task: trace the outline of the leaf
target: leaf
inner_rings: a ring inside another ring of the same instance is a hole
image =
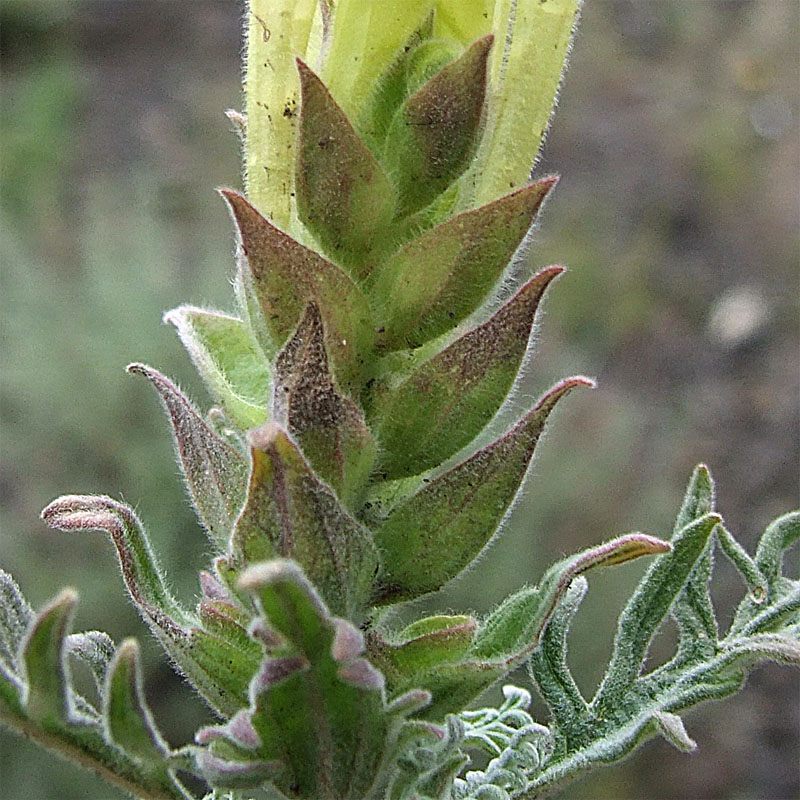
[[[226,548],[237,515],[243,503],[247,477],[247,463],[244,457],[224,439],[210,428],[189,401],[171,381],[153,369],[142,364],[130,364],[127,369],[130,373],[145,376],[157,391],[171,423],[177,456],[192,500],[200,520],[218,548]]]
[[[687,734],[683,721],[678,715],[663,711],[659,711],[654,714],[654,718],[658,726],[661,733],[667,741],[679,750],[683,752],[691,752],[697,749],[697,743]]]
[[[401,661],[396,657],[403,654],[403,645],[394,653],[373,643],[370,652],[380,668],[385,669],[392,691],[402,691],[413,685],[427,690],[432,696],[431,703],[418,715],[424,719],[443,720],[447,714],[458,713],[499,679],[533,656],[542,639],[543,631],[559,607],[559,600],[568,590],[572,581],[582,572],[597,566],[610,566],[645,555],[662,552],[669,547],[665,542],[642,534],[629,534],[566,559],[553,566],[535,589],[523,590],[509,598],[475,630],[470,630],[471,645],[458,656],[435,663],[433,656],[446,654],[437,652],[434,641],[426,642],[420,653],[410,652],[411,657]],[[412,658],[420,655],[427,657],[428,663]]]
[[[700,464],[694,470],[686,490],[682,504],[673,529],[673,535],[677,535],[680,530],[704,515],[714,512],[715,508],[715,487],[709,470],[704,464]]]
[[[335,5],[335,36],[331,37],[330,47],[325,60],[322,76],[334,96],[338,97],[351,118],[356,119],[358,111],[364,106],[378,79],[395,59],[414,31],[423,25],[430,12],[430,0],[404,0],[402,6],[389,8],[379,5],[365,4],[359,0],[339,0]]]
[[[557,605],[542,636],[541,647],[531,655],[531,675],[552,713],[552,750],[540,766],[523,770],[516,798],[523,800],[546,794],[587,769],[620,760],[647,739],[659,732],[681,751],[695,749],[678,713],[703,701],[724,698],[742,689],[749,671],[766,660],[800,665],[800,582],[776,574],[773,593],[745,597],[726,637],[719,640],[707,589],[713,565],[712,548],[717,540],[746,575],[760,572],[755,563],[722,527],[714,506],[713,481],[702,464],[694,472],[676,522],[671,552],[660,556],[647,571],[620,617],[611,661],[593,701],[586,705],[566,664],[567,629],[584,589],[574,585]],[[678,618],[680,639],[676,656],[644,675],[644,660],[651,641],[669,609]],[[770,527],[778,550],[793,538],[785,527],[781,535],[774,532],[780,525]],[[455,796],[466,797],[457,783]],[[535,590],[526,590],[528,601]]]
[[[769,524],[760,538],[752,564],[745,564],[747,570],[755,570],[754,577],[758,582],[740,604],[735,614],[730,634],[751,634],[778,629],[792,623],[800,626],[800,584],[785,577],[781,573],[785,552],[797,539],[800,532],[800,512],[792,512],[778,518]]]
[[[727,529],[724,525],[720,524],[716,530],[717,540],[722,550],[734,565],[747,584],[751,599],[760,604],[767,599],[767,584],[766,579],[752,558]]]
[[[253,563],[279,556],[293,558],[301,565],[332,609],[349,618],[357,618],[363,610],[377,566],[377,560],[371,534],[342,507],[331,490],[318,479],[292,440],[276,423],[270,423],[250,434],[253,462],[247,500],[236,526],[232,546],[239,570]]]
[[[631,533],[573,555],[556,563],[547,570],[537,586],[532,589],[524,589],[508,598],[482,624],[475,640],[471,655],[480,658],[497,658],[510,655],[517,659],[527,656],[539,645],[542,635],[558,604],[575,578],[592,568],[614,566],[643,556],[669,552],[671,546],[662,540],[640,533]]]
[[[241,706],[241,700],[230,687],[236,684],[231,678],[239,675],[245,687],[254,668],[246,657],[224,642],[208,635],[196,627],[196,619],[179,605],[169,591],[153,554],[141,523],[130,508],[106,496],[62,496],[43,510],[42,517],[49,526],[64,531],[100,530],[109,534],[117,550],[124,581],[134,604],[178,669],[192,684],[211,706],[222,713],[232,713]]]
[[[370,659],[381,671],[388,681],[391,693],[411,685],[417,685],[427,670],[440,664],[458,661],[468,650],[477,628],[477,620],[468,616],[452,616],[438,615],[420,620],[407,627],[395,636],[387,638],[377,631],[370,631],[367,637],[367,646]]]
[[[258,339],[269,357],[274,357],[296,328],[309,302],[317,303],[324,323],[327,349],[339,388],[346,393],[358,396],[366,358],[372,347],[373,327],[371,316],[365,297],[348,276],[336,266],[273,226],[239,193],[222,189],[222,195],[229,204],[239,231],[241,254],[245,262],[252,291],[259,303],[265,331]]]
[[[383,603],[409,599],[438,589],[467,566],[489,542],[514,499],[526,472],[545,422],[558,400],[577,386],[594,386],[589,379],[578,377],[564,380],[552,388],[527,415],[502,437],[476,453],[460,465],[443,474],[396,507],[376,533],[376,542],[382,554],[382,570],[376,602]]]
[[[166,759],[169,749],[154,724],[143,693],[138,643],[133,639],[126,639],[119,647],[110,667],[104,705],[104,717],[110,740],[126,753],[140,762],[145,768],[166,773]]]
[[[406,724],[399,734],[397,745],[397,769],[391,782],[391,794],[384,791],[382,795],[394,798],[412,798],[416,800],[450,800],[454,778],[469,761],[461,746],[464,734],[464,725],[455,716],[450,716],[442,727],[415,720]]]
[[[768,581],[770,590],[774,590],[778,583],[782,567],[784,553],[800,536],[800,511],[796,511],[784,515],[773,521],[767,528],[759,542],[755,558],[756,565]]]
[[[252,647],[243,648],[239,642],[233,644],[220,636],[208,632],[197,626],[193,626],[175,636],[171,646],[163,645],[175,662],[178,669],[212,707],[222,715],[229,716],[246,705],[248,685],[258,667],[258,656]]]
[[[376,152],[381,152],[386,135],[394,115],[408,95],[408,80],[407,71],[411,60],[420,44],[430,40],[433,33],[434,13],[430,12],[418,28],[410,34],[404,45],[399,49],[394,59],[377,81],[359,116],[359,123],[357,127],[365,142]]]
[[[333,260],[345,268],[355,281],[363,280],[374,266],[375,250],[393,217],[395,204],[394,190],[383,170],[324,85],[302,60],[298,59],[302,101],[298,140],[298,155],[296,185],[298,216]]]
[[[484,770],[471,770],[455,781],[453,796],[459,800],[506,800],[511,796],[517,797],[519,792],[527,788],[529,775],[534,774],[552,749],[550,730],[534,722],[527,710],[531,702],[530,693],[515,686],[507,685],[502,688],[506,700],[497,710],[493,708],[461,713],[459,717],[465,724],[464,745],[468,747],[478,747],[493,757]]]
[[[157,616],[172,615],[179,619],[186,617],[167,588],[165,582],[140,521],[129,507],[106,496],[76,495],[66,495],[55,500],[42,511],[41,516],[48,526],[66,532],[96,530],[108,532],[117,550],[125,584],[136,606],[154,621]]]
[[[270,375],[267,361],[254,342],[245,323],[235,317],[190,306],[181,306],[164,314],[164,321],[174,326],[192,361],[211,392],[237,426],[244,430],[263,424],[268,417],[267,408],[271,393]]]
[[[396,114],[387,134],[384,155],[384,162],[397,187],[399,198],[398,216],[406,216],[428,205],[464,172],[476,151],[479,142],[486,91],[486,67],[494,36],[490,34],[476,41],[457,59],[442,69],[404,103]]]
[[[330,485],[345,505],[350,507],[365,485],[373,466],[376,449],[375,441],[358,405],[338,392],[329,369],[325,345],[323,324],[318,308],[311,302],[295,332],[276,359],[274,412],[276,420],[286,426],[319,477]]]
[[[72,761],[80,764],[136,796],[152,798],[186,798],[191,797],[171,774],[172,764],[167,762],[167,756],[143,769],[141,764],[120,740],[112,742],[108,731],[110,719],[101,720],[97,710],[72,687],[67,655],[72,654],[88,662],[99,679],[108,664],[108,650],[114,648],[109,637],[96,631],[67,635],[78,594],[68,588],[32,619],[19,654],[22,675],[7,676],[0,667],[0,716],[4,725]],[[102,700],[107,694],[107,684],[104,680],[98,690]],[[152,735],[158,739],[159,735],[153,728]],[[119,715],[115,715],[114,724],[119,721]]]
[[[17,672],[17,664],[18,652],[26,634],[35,617],[34,612],[25,598],[11,575],[0,569],[0,666],[4,666],[11,672]]]
[[[587,716],[588,706],[568,667],[567,660],[567,638],[571,624],[588,588],[586,577],[579,576],[572,583],[556,605],[541,637],[541,645],[533,652],[529,664],[529,671],[542,697],[546,702],[555,721],[562,726],[578,722]]]
[[[105,633],[98,631],[89,631],[76,634],[70,634],[66,639],[66,651],[71,655],[83,661],[90,669],[94,678],[97,689],[101,696],[105,690],[105,686],[108,669],[116,649],[113,640]]]
[[[713,649],[718,638],[716,618],[709,590],[713,567],[713,554],[714,540],[709,538],[702,554],[693,568],[671,611],[679,630],[679,649],[683,654],[687,649],[708,648]],[[715,490],[712,478],[706,466],[701,464],[696,467],[687,488],[682,506],[677,517],[673,533],[677,534],[682,528],[708,513],[713,513],[715,506]]]
[[[241,578],[240,587],[252,593],[262,614],[254,631],[269,629],[263,664],[251,683],[249,708],[224,725],[200,730],[197,760],[207,779],[215,786],[255,786],[269,779],[278,790],[299,798],[363,797],[380,773],[384,754],[398,725],[397,713],[417,707],[405,701],[391,714],[384,705],[382,676],[363,657],[363,636],[350,622],[332,617],[303,572],[294,562],[278,559],[249,568]]]
[[[620,617],[610,663],[593,703],[599,708],[605,708],[612,704],[640,672],[650,643],[658,628],[676,597],[682,589],[697,561],[702,555],[709,537],[714,529],[722,520],[716,512],[702,515],[678,531],[671,540],[672,552],[655,561],[648,570]]]
[[[511,388],[519,370],[528,344],[540,298],[551,281],[563,271],[561,267],[550,267],[532,279],[486,323],[475,328],[417,368],[397,386],[377,390],[372,412],[382,453],[380,471],[390,479],[407,477],[438,465],[473,440],[499,409]]]
[[[68,632],[77,598],[76,592],[67,588],[37,615],[28,633],[23,646],[21,657],[24,668],[24,681],[26,685],[25,710],[30,719],[45,726],[56,726],[67,721],[70,715],[68,687],[68,675],[62,654],[64,640]]]
[[[522,242],[545,198],[556,182],[556,178],[545,178],[473,211],[465,212],[429,230],[404,246],[381,266],[369,290],[376,315],[378,330],[377,347],[385,352],[417,346],[446,332],[475,311],[498,281],[513,255]]]

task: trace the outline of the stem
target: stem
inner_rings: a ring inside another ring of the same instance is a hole
[[[120,765],[106,762],[98,755],[88,752],[76,743],[44,729],[27,719],[23,718],[0,707],[0,724],[15,733],[43,747],[71,763],[79,765],[130,795],[141,800],[186,800],[187,795],[176,786],[171,789],[166,786],[155,786],[145,783],[143,777],[139,781],[133,774],[119,774]]]

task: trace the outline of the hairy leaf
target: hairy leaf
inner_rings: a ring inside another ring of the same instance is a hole
[[[267,418],[267,406],[270,395],[270,375],[267,361],[253,340],[245,323],[235,317],[191,306],[181,306],[164,314],[164,321],[174,325],[192,361],[211,392],[239,428],[246,429],[263,424]]]
[[[18,652],[27,631],[36,616],[11,575],[0,569],[0,666],[5,666],[9,672],[15,671]]]
[[[64,640],[67,634],[78,595],[72,590],[65,590],[37,615],[26,637],[22,651],[22,662],[24,666],[26,688],[25,707],[27,715],[33,720],[46,726],[57,725],[66,721],[70,714],[67,666],[62,655]]]
[[[132,364],[127,367],[129,373],[141,375],[148,379],[157,391],[171,423],[177,455],[192,500],[201,521],[218,547],[225,548],[233,528],[233,523],[243,503],[247,477],[247,461],[239,452],[210,428],[182,392],[168,379],[155,370],[142,364]]]
[[[294,210],[293,204],[296,131],[299,90],[295,61],[296,55],[305,55],[311,35],[316,0],[250,0],[246,19],[247,41],[247,68],[245,78],[247,102],[247,120],[244,152],[246,177],[249,197],[277,226],[288,227]]]
[[[252,632],[265,642],[265,658],[250,686],[250,707],[225,725],[202,729],[196,740],[205,747],[198,751],[197,760],[207,779],[215,786],[254,786],[268,779],[280,790],[301,798],[364,797],[380,772],[385,753],[402,718],[400,714],[418,707],[419,699],[402,703],[390,712],[383,702],[383,677],[362,656],[364,645],[361,633],[347,621],[333,617],[296,563],[280,559],[250,567],[241,578],[241,587],[253,593],[262,614]]]
[[[318,476],[332,487],[345,505],[350,506],[365,485],[374,463],[376,445],[359,406],[338,391],[329,370],[322,319],[316,306],[313,302],[308,307],[297,329],[276,359],[275,394],[273,409],[276,421],[286,426],[301,448]]]
[[[419,27],[413,31],[382,75],[376,82],[371,95],[365,104],[359,118],[358,129],[367,144],[376,152],[381,152],[388,129],[395,114],[408,95],[408,69],[418,47],[430,39],[433,33],[434,13],[429,13]]]
[[[101,530],[108,533],[116,547],[126,587],[135,605],[179,670],[195,687],[212,707],[222,712],[232,713],[242,705],[244,689],[256,665],[229,644],[200,630],[196,625],[197,620],[180,606],[169,591],[152,552],[141,523],[130,508],[107,497],[91,496],[65,496],[51,503],[41,514],[50,527],[65,531]],[[238,695],[236,690],[237,680],[229,681],[232,674],[244,688]]]
[[[440,615],[422,619],[403,629],[399,634],[385,638],[381,632],[371,630],[367,637],[367,647],[370,660],[377,665],[386,678],[392,694],[403,686],[416,685],[427,670],[442,663],[451,663],[459,660],[468,650],[477,629],[477,620],[468,616],[450,616]]]
[[[462,56],[446,66],[410,97],[397,112],[387,133],[384,154],[387,169],[398,189],[399,200],[398,215],[405,216],[428,205],[465,171],[478,146],[486,92],[486,65],[495,36],[490,34],[478,40],[467,49]]]
[[[554,178],[547,178],[529,185],[478,209],[460,214],[426,232],[404,246],[381,266],[370,288],[370,297],[375,308],[378,328],[377,347],[385,351],[416,347],[448,331],[477,308],[497,282],[528,231],[546,196],[556,182]]]
[[[299,130],[296,184],[298,216],[314,235],[329,256],[347,269],[352,278],[362,281],[374,267],[375,250],[393,217],[395,204],[394,190],[380,165],[360,138],[341,109],[320,80],[302,61],[298,59],[302,101]]]
[[[717,513],[708,513],[698,517],[678,531],[671,540],[672,552],[655,561],[651,566],[620,617],[611,660],[594,702],[601,708],[611,705],[620,694],[640,672],[653,637],[673,602],[687,581],[692,570],[704,551],[707,542],[713,530],[722,520]]]
[[[232,543],[238,570],[252,563],[278,556],[293,558],[302,566],[332,609],[351,618],[362,613],[377,565],[377,561],[371,534],[343,508],[331,490],[317,478],[290,437],[274,422],[251,433],[253,463],[247,501],[237,524]]]
[[[543,636],[541,648],[531,658],[531,674],[552,712],[553,750],[540,768],[525,770],[516,798],[522,800],[544,794],[592,766],[620,760],[645,739],[659,733],[679,749],[687,751],[696,748],[678,713],[705,700],[727,697],[742,688],[748,672],[767,659],[800,665],[800,643],[796,631],[800,618],[800,583],[777,574],[775,594],[751,593],[742,601],[729,633],[720,640],[708,592],[715,542],[740,565],[745,575],[761,570],[727,531],[720,535],[719,515],[714,511],[713,483],[707,469],[701,464],[694,472],[676,522],[671,552],[660,556],[648,570],[621,615],[611,661],[594,700],[586,705],[577,689],[566,661],[566,634],[580,595],[566,596],[557,607]],[[653,636],[670,608],[678,621],[680,639],[676,655],[669,662],[643,675],[644,658]],[[774,533],[786,523],[779,520],[768,529],[759,545],[759,552],[769,547],[770,535],[780,548],[791,543],[792,535]]]
[[[139,761],[147,768],[164,770],[165,758],[169,749],[154,724],[143,694],[138,644],[132,639],[126,639],[119,647],[110,668],[105,697],[104,715],[110,740],[125,752]]]
[[[428,484],[421,490],[396,507],[376,533],[376,542],[382,553],[381,587],[377,601],[382,602],[409,599],[438,589],[468,565],[489,542],[517,494],[548,416],[558,401],[576,386],[593,386],[592,382],[584,377],[565,379],[551,389],[527,415],[506,434],[459,465]]]
[[[558,603],[576,577],[593,568],[613,566],[644,556],[668,552],[671,546],[662,540],[639,533],[632,533],[591,548],[562,560],[549,568],[535,588],[522,590],[509,598],[483,622],[476,638],[473,649],[473,656],[495,658],[508,655],[530,654],[538,645],[543,632],[554,612]]]
[[[68,653],[84,662],[90,668],[100,695],[104,694],[108,669],[116,649],[112,639],[106,633],[98,631],[90,631],[76,634],[70,634],[66,639],[65,645]]]
[[[372,346],[373,326],[367,302],[359,289],[342,270],[313,251],[305,247],[271,224],[241,195],[224,189],[222,194],[229,204],[239,231],[241,255],[246,265],[249,284],[260,306],[262,323],[266,327],[257,338],[269,357],[274,357],[296,328],[309,302],[317,304],[325,326],[327,352],[332,362],[337,383],[344,392],[358,396],[367,354]]]
[[[527,347],[539,301],[550,282],[563,270],[552,266],[532,279],[486,323],[477,327],[417,368],[398,385],[377,389],[372,412],[381,449],[380,471],[390,479],[402,478],[435,467],[473,440],[499,409],[514,383]]]
[[[504,12],[502,23],[508,22],[507,37],[502,48],[500,40],[492,58],[491,76],[496,102],[490,110],[486,132],[474,166],[464,182],[476,187],[465,194],[465,204],[483,204],[527,180],[535,157],[543,139],[551,116],[576,23],[581,0],[548,0],[544,2],[510,2],[506,0],[496,5],[496,11]]]
[[[532,676],[555,721],[562,726],[579,722],[587,716],[588,706],[567,665],[567,653],[569,629],[588,588],[588,582],[584,576],[578,576],[571,584],[555,607],[541,637],[541,645],[533,652],[529,665]]]

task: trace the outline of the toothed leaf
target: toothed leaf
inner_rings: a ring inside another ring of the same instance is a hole
[[[480,450],[466,461],[434,480],[395,508],[376,532],[376,543],[382,553],[381,587],[377,601],[382,602],[408,599],[439,589],[468,565],[489,542],[517,494],[548,416],[560,398],[577,386],[592,386],[586,378],[570,378],[553,387],[517,425],[495,442]]]
[[[417,368],[397,386],[378,389],[373,404],[373,416],[382,452],[380,471],[390,479],[406,477],[437,466],[472,441],[499,409],[514,383],[527,347],[540,298],[551,280],[563,270],[553,267],[542,272],[530,281],[486,323],[477,327]]]
[[[364,796],[377,775],[394,721],[384,707],[381,675],[362,657],[363,640],[359,631],[348,622],[331,616],[320,597],[295,563],[279,559],[251,567],[241,578],[241,587],[252,593],[263,615],[258,622],[276,633],[281,645],[267,645],[262,666],[250,685],[250,707],[225,725],[201,730],[197,740],[207,747],[198,760],[208,779],[218,786],[257,785],[267,777],[279,790],[300,798]]]
[[[143,376],[149,380],[158,393],[170,421],[179,462],[192,500],[201,521],[218,547],[226,548],[234,521],[244,501],[247,476],[247,461],[239,452],[208,426],[190,402],[171,381],[153,369],[141,364],[131,364],[127,371]]]
[[[463,213],[429,230],[404,246],[381,266],[370,289],[370,295],[376,309],[377,347],[386,351],[415,347],[448,331],[474,311],[496,284],[528,231],[545,197],[556,181],[548,177],[475,210]]]
[[[190,306],[181,306],[165,314],[164,320],[174,326],[192,361],[214,397],[222,406],[236,425],[243,430],[263,424],[267,418],[267,407],[270,396],[270,375],[267,361],[254,342],[245,323],[235,317]]]
[[[394,213],[394,190],[380,165],[353,128],[346,116],[321,81],[303,62],[298,59],[302,102],[299,130],[296,187],[298,216],[314,235],[329,256],[344,267],[356,281],[367,277],[374,264],[374,249],[380,244]]]

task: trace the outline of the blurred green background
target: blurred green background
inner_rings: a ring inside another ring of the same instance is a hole
[[[800,333],[798,329],[800,6],[796,0],[588,0],[560,106],[536,173],[560,172],[563,179],[535,235],[531,264],[565,263],[571,270],[552,290],[540,323],[536,355],[505,419],[524,408],[556,378],[576,371],[598,376],[600,389],[571,397],[555,418],[503,536],[472,572],[422,607],[485,610],[561,555],[632,528],[667,535],[693,464],[706,460],[718,481],[720,508],[732,530],[750,547],[770,518],[798,504]],[[175,378],[204,405],[207,400],[174,335],[160,321],[161,312],[183,301],[229,308],[233,242],[229,219],[213,187],[240,185],[238,144],[222,111],[240,105],[240,5],[234,0],[1,0],[2,348],[0,499],[0,563],[14,574],[35,606],[69,583],[82,589],[77,629],[106,629],[116,639],[136,634],[145,644],[148,696],[173,744],[186,741],[205,713],[164,662],[125,597],[111,548],[101,535],[74,538],[46,530],[37,512],[60,492],[102,492],[122,497],[141,513],[180,596],[190,601],[208,548],[187,506],[155,393],[122,369],[131,360],[147,361]],[[596,773],[565,790],[567,798],[786,798],[800,796],[798,674],[772,667],[756,672],[742,696],[689,714],[686,723],[700,750],[688,757],[655,740],[622,766]],[[0,731],[0,797],[9,800],[61,800],[121,797],[105,784]],[[635,565],[595,575],[572,637],[572,661],[582,686],[590,694],[608,655],[615,616],[642,570]],[[741,588],[732,570],[719,563],[717,600],[726,620]],[[656,643],[654,662],[666,659],[672,639],[669,629]]]

